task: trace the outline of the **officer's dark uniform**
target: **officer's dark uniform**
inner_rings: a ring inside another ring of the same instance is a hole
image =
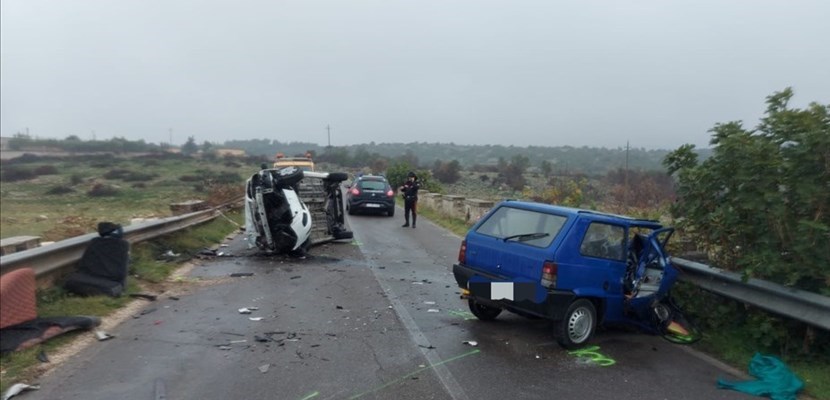
[[[412,215],[412,227],[416,228],[417,210],[417,202],[418,198],[417,193],[419,189],[419,185],[417,176],[413,172],[409,172],[407,180],[401,188],[402,194],[404,198],[405,220],[404,228],[409,226],[410,211]],[[415,179],[408,179],[413,178]]]

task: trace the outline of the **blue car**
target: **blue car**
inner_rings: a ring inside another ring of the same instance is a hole
[[[462,243],[453,272],[472,313],[480,320],[488,321],[494,319],[504,310],[530,317],[540,317],[554,321],[553,335],[564,348],[580,347],[590,340],[599,324],[628,324],[678,343],[692,343],[701,337],[670,298],[669,291],[677,279],[678,271],[667,254],[666,245],[673,232],[657,222],[591,211],[530,202],[506,201],[497,205],[470,229]]]

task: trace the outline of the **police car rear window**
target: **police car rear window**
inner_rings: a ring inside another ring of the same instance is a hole
[[[360,184],[361,188],[368,190],[384,190],[386,185],[385,182],[381,181],[368,180],[366,181],[361,181]]]

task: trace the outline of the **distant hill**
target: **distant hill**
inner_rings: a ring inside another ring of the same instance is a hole
[[[336,147],[339,151],[346,150],[351,156],[360,151],[393,159],[403,156],[408,151],[413,152],[422,166],[431,166],[435,160],[449,161],[457,159],[464,169],[477,165],[496,165],[500,157],[509,161],[514,155],[521,155],[529,158],[531,167],[538,167],[543,160],[549,161],[553,166],[556,173],[582,173],[590,175],[603,174],[608,171],[625,166],[626,152],[624,148],[580,147],[563,146],[555,147],[530,146],[526,147],[494,145],[458,145],[451,143],[427,143],[423,142],[403,143],[373,143]],[[273,157],[278,151],[288,156],[305,154],[307,150],[319,155],[326,153],[326,147],[313,143],[295,142],[283,143],[276,140],[259,139],[225,141],[223,147],[244,149],[248,154]],[[662,160],[671,150],[649,150],[642,148],[631,148],[629,152],[629,168],[643,170],[664,170]],[[710,149],[699,149],[698,153],[702,160],[710,155]]]

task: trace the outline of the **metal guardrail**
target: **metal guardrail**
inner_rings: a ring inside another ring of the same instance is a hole
[[[75,263],[80,259],[90,240],[98,236],[97,232],[63,240],[46,246],[39,247],[0,257],[0,275],[13,270],[26,267],[32,268],[38,277]],[[160,236],[214,219],[219,215],[218,209],[210,209],[177,216],[164,218],[124,227],[124,237],[132,244]]]
[[[672,263],[680,267],[683,272],[680,279],[694,284],[706,290],[791,318],[795,319],[826,330],[830,330],[830,297],[825,296],[757,279],[751,278],[744,282],[739,274],[681,258],[673,258]]]

